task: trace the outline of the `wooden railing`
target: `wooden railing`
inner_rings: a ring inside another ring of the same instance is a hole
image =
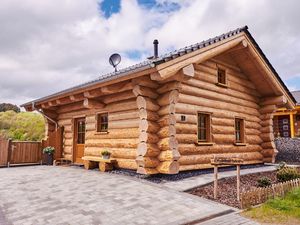
[[[249,191],[243,192],[240,197],[241,203],[241,207],[242,209],[257,205],[263,203],[269,199],[271,199],[277,197],[282,197],[288,192],[296,188],[300,188],[300,179],[296,179],[289,181],[285,182],[276,184],[263,188],[255,188]]]

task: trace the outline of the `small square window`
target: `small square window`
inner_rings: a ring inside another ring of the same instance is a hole
[[[108,130],[108,113],[101,113],[103,114],[98,114],[97,117],[97,132],[107,132]]]
[[[218,78],[218,83],[221,84],[226,85],[226,71],[224,69],[218,68],[217,74]]]
[[[186,121],[186,116],[185,115],[181,115],[181,121],[184,122]]]

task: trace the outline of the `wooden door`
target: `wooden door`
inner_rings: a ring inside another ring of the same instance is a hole
[[[74,130],[75,131],[74,136],[74,163],[80,164],[84,164],[83,163],[82,157],[84,156],[85,140],[85,118],[77,118],[79,119],[75,119]]]

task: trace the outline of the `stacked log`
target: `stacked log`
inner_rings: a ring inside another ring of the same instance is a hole
[[[228,88],[220,87],[216,85],[217,79],[217,64],[210,60],[195,66],[195,76],[190,79],[182,81],[179,85],[178,101],[175,107],[176,112],[175,116],[176,124],[176,138],[178,142],[178,150],[181,156],[179,160],[180,167],[180,171],[197,169],[210,167],[210,159],[215,155],[244,158],[245,163],[260,163],[264,160],[261,153],[262,149],[263,138],[260,134],[262,128],[260,114],[260,96],[251,81],[236,67],[222,64],[226,69]],[[198,143],[197,132],[197,111],[211,114],[211,142],[203,145]],[[246,143],[241,146],[235,145],[235,117],[244,118]],[[183,115],[185,120],[181,121]]]
[[[164,84],[158,89],[158,93],[160,93],[160,97],[156,100],[160,106],[160,110],[157,112],[160,117],[158,123],[160,126],[158,133],[159,139],[158,146],[160,150],[160,154],[159,154],[158,158],[160,162],[158,166],[157,165],[157,170],[161,173],[170,174],[174,174],[179,172],[179,165],[178,161],[180,157],[178,150],[178,143],[176,139],[176,129],[175,106],[178,101],[178,97],[179,93],[178,88],[180,87],[180,83],[176,81],[172,81]]]
[[[133,92],[136,97],[137,106],[139,111],[139,138],[137,148],[137,153],[136,162],[138,167],[136,172],[143,174],[153,174],[158,173],[156,168],[159,164],[158,156],[160,151],[157,144],[159,141],[159,137],[157,134],[160,128],[156,121],[157,121],[159,117],[157,113],[160,107],[155,100],[159,96],[154,89],[150,87],[142,86],[140,81],[140,84],[138,84],[133,88]],[[145,82],[142,84],[146,84]]]
[[[73,142],[74,118],[85,117],[86,127],[85,147],[84,154],[87,156],[96,156],[101,157],[101,152],[106,149],[112,153],[112,157],[117,160],[117,167],[129,169],[137,169],[137,165],[135,159],[137,156],[137,149],[139,142],[139,122],[140,120],[136,102],[136,98],[134,94],[126,88],[126,90],[119,92],[115,91],[111,93],[107,90],[108,94],[97,99],[105,103],[105,107],[101,109],[84,109],[82,110],[69,112],[65,109],[66,113],[61,113],[58,118],[59,125],[64,126],[64,157],[73,161]],[[101,113],[103,112],[108,112],[109,128],[108,132],[106,133],[97,132],[96,128],[97,124],[97,113]]]
[[[262,150],[261,152],[264,157],[264,162],[274,163],[275,162],[275,158],[278,152],[274,143],[273,119],[273,114],[277,109],[278,106],[280,106],[284,105],[287,101],[287,99],[283,96],[278,96],[276,97],[272,97],[266,98],[261,100],[260,104],[261,106],[260,110],[261,116],[260,115],[261,121],[260,136],[263,142],[261,144]]]

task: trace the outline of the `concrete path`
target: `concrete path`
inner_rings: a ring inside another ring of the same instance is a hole
[[[81,168],[68,167],[36,166],[20,167],[4,168],[0,169],[0,207],[3,211],[8,223],[24,225],[35,224],[33,225],[56,224],[83,224],[87,225],[92,224],[145,224],[149,225],[153,224],[157,224],[161,225],[166,224],[183,224],[205,218],[216,214],[229,212],[232,208],[195,196],[186,193],[182,193],[159,185],[129,177],[118,175],[102,173],[98,171],[88,171]]]
[[[200,225],[261,225],[258,223],[243,217],[236,213],[232,213],[223,216],[212,219],[201,223],[197,223]]]
[[[205,174],[189,178],[182,179],[182,180],[166,182],[160,183],[161,186],[164,187],[179,191],[186,191],[196,187],[205,185],[210,183],[214,181],[214,175],[215,174],[211,173],[209,174]],[[262,172],[272,171],[276,169],[276,167],[274,166],[267,166],[265,167],[254,168],[248,169],[242,169],[241,171],[241,175],[249,174],[253,173]],[[236,176],[236,170],[231,171],[219,172],[218,175],[219,179],[229,177]]]

